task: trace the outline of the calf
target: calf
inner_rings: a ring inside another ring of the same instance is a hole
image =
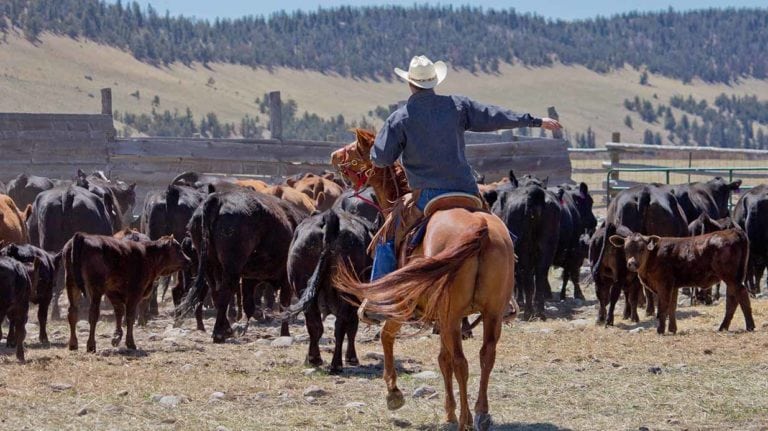
[[[677,289],[681,287],[708,287],[722,280],[726,285],[726,311],[719,330],[727,330],[737,306],[740,305],[745,318],[747,331],[752,331],[755,327],[748,292],[743,283],[746,275],[749,252],[749,244],[745,233],[739,229],[730,229],[694,237],[680,238],[649,236],[635,234],[625,237],[614,235],[610,237],[610,242],[614,247],[623,248],[626,258],[626,265],[629,270],[637,273],[644,286],[658,295],[658,322],[657,333],[664,334],[667,315],[669,315],[669,329],[673,334],[677,330],[675,311],[677,303]]]
[[[3,245],[0,241],[0,256],[12,258],[23,264],[32,283],[29,301],[38,306],[39,342],[45,346],[49,346],[49,341],[47,335],[47,318],[48,310],[52,300],[57,271],[54,256],[37,247],[30,245],[19,245],[13,244]]]
[[[77,306],[81,293],[89,299],[90,306],[89,315],[90,332],[87,347],[87,352],[95,352],[95,329],[99,317],[101,297],[105,294],[114,307],[116,328],[112,340],[112,346],[118,346],[122,338],[122,318],[126,315],[127,327],[126,346],[130,349],[136,349],[133,334],[133,327],[137,312],[138,304],[151,293],[154,280],[159,276],[168,275],[183,268],[188,262],[179,243],[170,236],[155,241],[141,242],[119,240],[109,236],[92,235],[77,233],[67,243],[62,251],[65,271],[65,283],[69,300],[70,350],[77,350],[76,324],[78,319]]]
[[[7,347],[16,347],[16,357],[20,362],[24,362],[24,350],[23,345],[26,334],[25,326],[29,308],[29,298],[31,294],[32,285],[26,269],[23,264],[14,259],[7,257],[0,257],[0,322],[2,322],[7,314],[10,323],[7,341]],[[2,338],[2,332],[0,328],[0,338]]]
[[[736,227],[730,217],[725,217],[717,220],[713,219],[706,213],[702,212],[698,217],[689,224],[688,229],[690,236],[696,236],[732,228]],[[691,299],[691,305],[694,305],[696,300],[703,302],[707,305],[713,304],[713,296],[711,287],[703,289],[696,289],[692,292],[688,291]],[[720,299],[720,284],[718,283],[715,290],[714,299]]]

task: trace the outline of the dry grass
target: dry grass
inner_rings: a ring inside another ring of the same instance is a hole
[[[335,377],[320,371],[305,376],[306,331],[299,323],[290,328],[299,341],[289,348],[271,348],[268,340],[278,335],[277,326],[251,326],[247,333],[224,345],[213,345],[208,335],[193,331],[192,321],[186,321],[184,335],[172,329],[168,315],[137,331],[140,355],[109,347],[112,322],[104,319],[97,330],[98,355],[83,352],[87,332],[80,330],[81,351],[72,353],[64,347],[69,332],[62,321],[52,324],[54,347],[45,350],[36,344],[36,333],[28,337],[28,364],[17,365],[9,349],[2,349],[0,367],[0,429],[142,429],[212,430],[221,425],[231,430],[250,429],[443,429],[442,386],[440,380],[418,381],[410,375],[421,370],[438,370],[436,360],[439,343],[437,336],[426,334],[400,340],[395,347],[400,369],[400,385],[409,398],[405,408],[394,413],[386,411],[380,361],[365,354],[380,352],[380,345],[372,340],[375,328],[362,328],[358,347],[362,365]],[[741,315],[734,320],[732,333],[715,333],[724,306],[680,306],[678,335],[656,336],[651,318],[641,321],[642,333],[629,333],[634,326],[621,322],[615,329],[594,326],[594,300],[582,305],[573,301],[550,303],[550,315],[558,316],[546,322],[516,323],[504,329],[490,388],[491,408],[498,429],[550,430],[567,429],[714,429],[766,429],[768,421],[768,299],[752,301],[759,330],[744,334]],[[463,344],[471,364],[470,390],[474,400],[479,374],[477,355],[480,345],[479,336]],[[168,409],[151,400],[153,394],[187,396],[189,401]],[[424,383],[438,388],[438,398],[413,400],[408,394]],[[304,398],[304,389],[315,384],[329,393],[310,402]],[[56,393],[50,383],[69,383],[73,388]],[[209,400],[214,391],[226,392],[224,401]],[[324,345],[324,358],[329,361],[331,344]],[[366,403],[361,407],[344,407],[351,402]],[[649,367],[660,367],[660,374],[649,373]],[[326,338],[333,332],[327,325]]]
[[[399,81],[377,81],[346,78],[334,75],[277,68],[273,71],[225,64],[212,64],[209,69],[197,64],[192,67],[176,64],[166,67],[155,67],[139,62],[125,52],[83,40],[76,40],[44,34],[38,47],[17,36],[9,35],[6,43],[0,43],[0,111],[47,112],[96,112],[100,110],[99,88],[113,87],[114,109],[124,112],[151,112],[151,99],[157,94],[161,101],[160,110],[191,108],[198,118],[206,112],[215,111],[223,121],[238,122],[245,114],[258,115],[255,99],[272,90],[282,90],[284,99],[295,99],[301,109],[327,117],[343,114],[347,120],[358,120],[376,106],[385,106],[408,97],[407,87]],[[624,127],[624,118],[628,113],[623,106],[623,99],[637,96],[667,105],[672,95],[681,94],[711,101],[719,94],[768,94],[768,81],[746,80],[732,86],[699,82],[686,86],[679,81],[654,75],[650,77],[650,86],[639,86],[639,71],[627,69],[607,74],[599,74],[577,66],[562,66],[543,68],[503,65],[499,74],[491,75],[452,71],[440,91],[446,93],[457,93],[538,115],[544,115],[548,106],[556,106],[567,129],[572,132],[584,132],[590,124],[596,133],[598,142],[608,141],[612,131],[621,131],[624,142],[641,142],[645,128],[666,136],[661,122],[649,126],[632,113],[635,129]],[[129,95],[140,90],[140,101]],[[209,77],[216,82],[208,86]]]

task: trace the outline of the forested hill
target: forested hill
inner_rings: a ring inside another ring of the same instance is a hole
[[[392,65],[404,65],[413,54],[422,53],[447,60],[455,67],[476,71],[497,72],[500,62],[521,63],[531,66],[547,66],[557,62],[582,65],[599,72],[606,72],[626,64],[689,82],[694,76],[710,82],[729,82],[748,75],[762,80],[768,76],[768,9],[747,9],[703,10],[687,12],[631,13],[613,17],[570,22],[549,20],[511,10],[497,11],[465,7],[344,7],[305,13],[281,13],[267,17],[249,17],[211,22],[161,14],[151,7],[143,9],[136,3],[107,3],[94,0],[7,0],[0,3],[0,31],[9,32],[9,22],[33,40],[44,30],[76,38],[83,37],[131,51],[140,60],[156,64],[176,62],[223,62],[262,67],[286,67],[338,73],[345,76],[390,78]]]

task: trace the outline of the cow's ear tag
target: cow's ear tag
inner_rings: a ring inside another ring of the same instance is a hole
[[[649,251],[653,251],[655,247],[655,244],[652,242],[650,242],[647,246],[647,250]]]

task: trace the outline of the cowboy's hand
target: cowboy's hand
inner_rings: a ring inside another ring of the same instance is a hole
[[[547,130],[559,130],[563,127],[562,126],[557,120],[551,118],[545,117],[546,118],[542,118],[542,122],[541,127]]]

